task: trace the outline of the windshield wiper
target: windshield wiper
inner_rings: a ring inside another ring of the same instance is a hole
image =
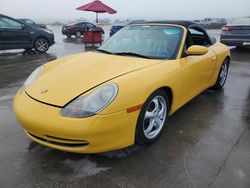
[[[129,56],[133,56],[142,58],[151,59],[160,59],[156,57],[146,56],[141,54],[130,52],[110,52],[102,49],[98,49],[95,51],[100,52],[113,55]]]
[[[96,51],[108,54],[112,54],[114,53],[101,49],[97,49]]]
[[[149,59],[155,59],[152,57],[146,56],[144,55],[131,52],[119,52],[117,53],[113,53],[113,55],[117,55],[128,56],[132,56],[144,58]]]

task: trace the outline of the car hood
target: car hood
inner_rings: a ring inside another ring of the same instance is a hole
[[[47,26],[44,24],[36,24],[33,26],[42,28],[47,29]]]
[[[60,59],[47,64],[44,71],[36,81],[33,85],[26,89],[26,93],[32,98],[44,103],[57,106],[62,107],[75,98],[79,96],[85,92],[101,84],[128,73],[151,66],[158,63],[162,62],[162,60],[152,60],[140,58],[120,56],[116,56],[94,52],[88,52]]]

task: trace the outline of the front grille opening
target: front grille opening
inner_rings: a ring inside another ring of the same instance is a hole
[[[41,138],[37,136],[30,133],[29,133],[31,136],[41,141],[51,144],[65,147],[81,147],[86,146],[90,143],[85,142],[87,141],[81,141],[85,143],[63,143],[54,141],[48,140],[44,138]],[[69,141],[73,141],[74,140],[70,140],[60,139],[61,140]],[[59,139],[54,137],[53,137],[55,139]],[[76,141],[75,139],[74,141]]]
[[[64,141],[69,142],[75,142],[88,143],[86,141],[82,140],[78,140],[68,139],[56,137],[48,135],[45,136],[48,138]]]

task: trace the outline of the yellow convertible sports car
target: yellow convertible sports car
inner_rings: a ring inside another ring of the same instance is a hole
[[[16,95],[14,101],[14,110],[27,135],[34,141],[49,147],[65,151],[81,153],[95,153],[123,148],[134,144],[147,145],[154,143],[159,137],[171,114],[200,93],[208,88],[223,88],[227,78],[230,59],[230,51],[226,46],[218,42],[199,26],[187,21],[162,21],[158,22],[147,22],[132,24],[124,28],[108,40],[105,44],[95,51],[74,55],[56,60],[37,68],[30,76]]]

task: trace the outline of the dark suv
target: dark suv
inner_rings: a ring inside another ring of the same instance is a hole
[[[54,35],[52,31],[47,29],[36,27],[29,25],[28,25],[10,17],[3,15],[0,14],[0,50],[19,49],[24,49],[29,50],[34,48],[37,52],[41,53],[45,53],[49,48],[49,47],[55,43],[54,40]]]
[[[94,24],[87,22],[76,22],[78,23],[66,24],[68,25],[63,25],[62,30],[62,34],[68,36],[66,37],[71,37],[73,35],[77,37],[78,38],[79,38],[83,35],[84,31],[86,31],[92,29],[97,28]]]

